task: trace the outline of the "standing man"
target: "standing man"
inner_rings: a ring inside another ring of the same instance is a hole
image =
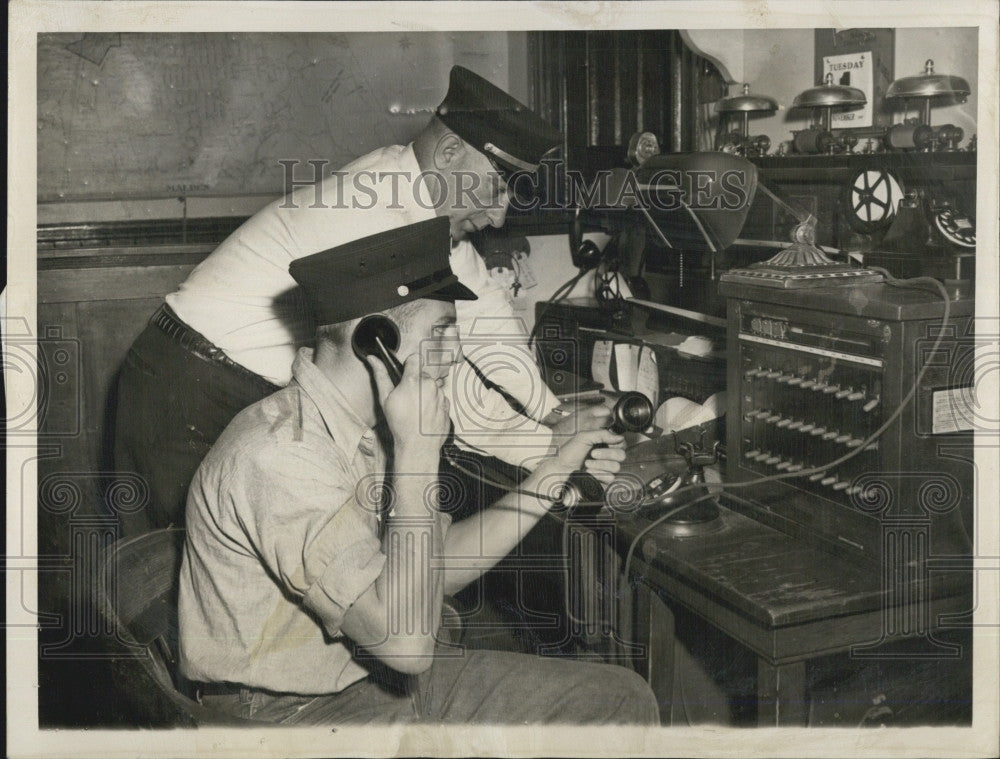
[[[551,492],[581,465],[599,477],[610,478],[626,455],[619,446],[623,439],[607,430],[586,431],[570,438],[522,483],[523,494],[513,494],[455,524],[441,509],[437,459],[451,424],[442,385],[462,351],[455,335],[455,304],[474,297],[448,270],[448,223],[435,219],[366,238],[292,262],[291,270],[314,306],[318,324],[315,349],[301,348],[294,362],[290,384],[241,412],[228,426],[197,471],[187,501],[187,533],[179,587],[180,665],[204,705],[229,716],[288,725],[346,725],[372,723],[658,724],[654,694],[635,672],[623,667],[485,650],[439,650],[437,637],[443,598],[473,581],[505,555],[553,504],[530,493]],[[361,317],[371,314],[391,319],[398,329],[402,375],[396,387],[378,357],[359,358],[351,347]],[[358,294],[351,300],[340,297],[345,284]]]
[[[228,422],[240,410],[289,383],[296,350],[313,339],[314,318],[287,269],[292,261],[372,234],[440,216],[448,217],[452,244],[451,271],[479,297],[476,301],[459,303],[457,316],[466,344],[466,363],[456,369],[449,385],[456,431],[475,445],[518,465],[552,450],[552,433],[597,428],[607,419],[601,410],[566,415],[542,380],[527,343],[523,322],[514,317],[506,289],[492,279],[467,236],[487,226],[502,227],[508,203],[505,176],[536,170],[542,157],[560,142],[560,134],[509,95],[467,69],[452,68],[448,93],[432,118],[410,145],[381,148],[267,206],[246,222],[201,263],[156,313],[128,353],[120,377],[115,450],[116,469],[141,473],[150,486],[151,505],[124,525],[126,534],[183,522],[184,499],[195,469]],[[363,295],[344,286],[339,296],[348,302]],[[515,399],[523,414],[514,412],[506,396]]]

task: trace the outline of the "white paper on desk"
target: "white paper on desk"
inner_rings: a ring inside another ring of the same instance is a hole
[[[654,424],[666,432],[683,430],[692,425],[689,421],[697,416],[702,408],[700,404],[681,397],[676,396],[666,400],[657,410],[654,419]]]
[[[713,349],[713,342],[708,338],[700,336],[690,336],[677,347],[678,352],[694,356],[706,356],[712,353]]]
[[[612,384],[610,376],[610,367],[613,344],[611,341],[599,340],[594,342],[591,364],[591,373],[593,380],[601,384],[608,389],[612,389]]]
[[[648,346],[643,345],[641,349],[638,364],[636,390],[646,396],[652,402],[654,409],[658,403],[659,393],[659,377],[656,353]]]
[[[703,405],[678,396],[670,398],[661,405],[657,411],[654,420],[656,425],[666,431],[678,431],[709,422],[725,414],[726,395],[724,391],[709,397]]]
[[[725,415],[727,402],[726,391],[721,391],[710,396],[702,405],[707,415],[706,421],[723,416]]]
[[[616,364],[618,382],[615,388],[619,391],[635,391],[637,386],[640,345],[626,343],[619,343],[614,345],[614,352]]]

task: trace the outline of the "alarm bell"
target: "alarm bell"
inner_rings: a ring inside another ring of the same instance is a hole
[[[805,108],[818,109],[822,112],[820,126],[814,126],[796,133],[793,142],[798,153],[824,153],[831,154],[853,149],[858,139],[852,135],[834,135],[831,130],[832,113],[833,109],[852,109],[865,105],[868,101],[863,91],[857,88],[833,84],[833,73],[827,73],[823,84],[800,93],[793,102],[793,108]]]
[[[718,102],[717,110],[724,123],[735,113],[739,116],[739,129],[726,133],[724,129],[719,130],[720,136],[715,149],[743,156],[764,156],[772,143],[766,135],[749,136],[749,119],[751,113],[774,113],[779,107],[774,99],[766,96],[751,94],[749,84],[744,84],[741,95],[726,98]]]

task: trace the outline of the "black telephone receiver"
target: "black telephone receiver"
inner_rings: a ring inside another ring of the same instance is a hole
[[[573,510],[575,514],[582,516],[596,514],[604,506],[605,488],[594,476],[582,470],[578,470],[570,475],[560,501],[562,506]],[[648,428],[653,422],[654,414],[652,403],[644,394],[634,391],[627,391],[620,396],[612,410],[612,418],[608,428],[619,435],[628,432],[640,432]]]
[[[585,271],[595,268],[600,264],[603,252],[593,241],[583,239],[583,221],[581,217],[581,208],[577,205],[569,230],[569,242],[573,266]]]
[[[360,360],[365,361],[368,355],[375,356],[383,362],[393,383],[398,385],[402,379],[403,367],[395,354],[400,344],[400,334],[397,326],[390,318],[377,314],[364,317],[354,330],[351,341],[353,351]]]

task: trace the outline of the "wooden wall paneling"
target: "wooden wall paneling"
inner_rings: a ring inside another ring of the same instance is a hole
[[[698,149],[698,124],[701,102],[699,89],[700,79],[701,59],[697,56],[685,45],[680,37],[679,33],[675,33],[683,49],[684,92],[685,98],[683,105],[683,142],[685,151],[694,151]]]
[[[662,35],[655,32],[644,31],[638,33],[637,60],[638,67],[636,80],[638,84],[637,119],[637,129],[655,132],[663,149],[667,148],[667,126],[665,117],[668,86],[665,62],[665,52],[662,45]]]
[[[174,291],[193,269],[193,263],[167,266],[128,266],[52,269],[39,272],[38,303],[123,300],[142,298],[161,297],[166,293]]]
[[[60,338],[73,358],[67,380],[57,382],[60,371],[48,371],[52,389],[45,421],[60,448],[59,455],[39,465],[40,484],[46,482],[80,492],[79,514],[95,516],[108,515],[102,500],[110,481],[105,473],[113,471],[113,436],[118,372],[128,349],[166,293],[173,291],[193,268],[193,264],[166,266],[124,266],[47,269],[39,272],[38,322],[41,335],[51,334],[45,353],[52,357],[59,355]],[[42,488],[40,499],[55,497],[66,491]],[[77,512],[63,514],[63,521]]]
[[[667,57],[666,66],[669,80],[668,91],[668,114],[666,128],[667,144],[664,148],[670,152],[680,152],[684,150],[682,130],[683,116],[683,50],[679,37],[675,36],[667,39],[666,44],[666,51]]]
[[[561,41],[565,66],[562,74],[565,84],[565,107],[566,119],[564,127],[567,143],[571,148],[590,145],[589,110],[586,84],[587,80],[588,62],[585,33],[577,32],[563,33]]]
[[[65,556],[69,554],[69,535],[66,527],[68,518],[78,508],[85,508],[97,499],[93,483],[74,481],[68,484],[62,473],[86,471],[88,443],[85,420],[86,412],[82,396],[82,347],[78,330],[76,303],[40,304],[37,311],[38,345],[38,443],[40,450],[51,448],[55,455],[39,457],[37,466],[39,486],[37,510],[38,528],[38,553],[44,556]]]
[[[618,100],[620,104],[620,117],[616,129],[617,138],[614,143],[627,146],[630,138],[639,128],[639,105],[642,95],[642,84],[638,78],[639,68],[639,59],[636,49],[634,33],[616,32],[616,51],[615,64],[616,88],[619,93]]]
[[[39,371],[41,381],[39,446],[53,446],[56,455],[38,458],[39,491],[37,508],[38,554],[52,561],[66,560],[67,570],[43,572],[39,579],[39,611],[58,615],[63,622],[45,635],[49,643],[61,641],[81,624],[79,600],[72,601],[81,590],[78,563],[85,562],[91,548],[77,545],[74,538],[111,516],[104,504],[105,489],[112,483],[107,474],[113,471],[111,442],[117,376],[126,352],[166,293],[193,267],[187,265],[182,272],[173,271],[174,267],[109,267],[84,270],[88,276],[77,276],[80,270],[60,269],[39,272],[39,292],[37,312]],[[156,293],[138,298],[125,299],[128,293]]]
[[[615,62],[616,56],[614,32],[596,31],[589,34],[586,41],[587,59],[587,68],[586,97],[588,109],[589,137],[587,145],[616,145],[614,134],[616,115],[620,113],[618,85],[615,74]]]

